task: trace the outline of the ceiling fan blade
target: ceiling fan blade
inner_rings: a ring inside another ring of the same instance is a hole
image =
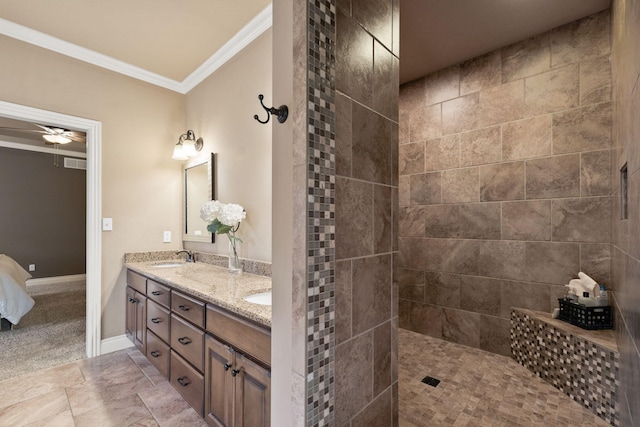
[[[49,133],[41,130],[37,130],[20,128],[0,127],[0,131],[8,131],[19,132],[36,133],[40,134],[47,133]]]
[[[32,124],[40,128],[46,132],[51,134],[55,134],[56,133],[52,128],[42,125],[35,123]]]

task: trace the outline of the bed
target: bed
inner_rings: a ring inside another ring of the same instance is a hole
[[[0,318],[5,318],[14,325],[18,324],[21,318],[33,308],[35,301],[26,293],[26,280],[33,277],[10,257],[0,253]]]

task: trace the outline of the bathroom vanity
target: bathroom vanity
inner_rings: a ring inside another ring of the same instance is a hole
[[[250,274],[232,275],[225,268],[203,263],[184,263],[177,261],[127,263],[127,288],[126,333],[133,343],[211,426],[270,426],[271,310],[271,305],[258,304],[247,301],[253,295],[271,290],[271,278]]]

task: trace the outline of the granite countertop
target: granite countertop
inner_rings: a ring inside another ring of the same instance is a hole
[[[244,272],[238,275],[229,273],[227,268],[199,262],[189,263],[172,260],[167,260],[163,262],[176,262],[183,265],[172,267],[158,267],[159,261],[125,263],[126,268],[146,276],[156,281],[170,286],[206,302],[211,303],[270,328],[271,324],[271,306],[251,303],[244,300],[246,296],[271,290],[272,285],[271,278]]]

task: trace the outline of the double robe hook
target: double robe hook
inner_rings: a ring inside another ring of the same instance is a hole
[[[277,109],[273,107],[269,108],[265,106],[263,102],[264,96],[260,93],[258,97],[261,104],[267,113],[267,117],[265,121],[260,120],[258,115],[254,115],[254,119],[263,124],[265,124],[269,122],[271,115],[276,115],[277,119],[279,123],[284,123],[288,116],[288,108],[286,105],[282,105]]]

